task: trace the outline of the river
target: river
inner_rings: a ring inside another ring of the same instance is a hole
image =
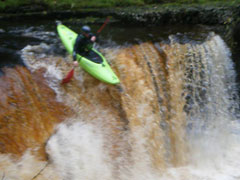
[[[0,101],[0,178],[6,180],[54,179],[58,180],[63,179],[73,180],[84,179],[94,180],[98,179],[107,180],[141,180],[145,179],[154,180],[235,180],[240,179],[239,168],[240,164],[239,119],[239,104],[235,66],[231,58],[231,51],[219,34],[213,32],[216,28],[204,26],[184,26],[144,27],[128,26],[117,22],[109,24],[98,37],[99,41],[96,46],[105,56],[109,63],[120,79],[121,83],[115,86],[103,83],[90,76],[80,68],[76,70],[73,80],[67,84],[61,85],[61,80],[71,68],[71,56],[67,55],[56,33],[54,22],[47,21],[31,22],[5,22],[0,35],[2,43],[1,52]],[[80,31],[81,26],[71,21],[63,22],[76,31]],[[100,25],[90,25],[96,32]]]

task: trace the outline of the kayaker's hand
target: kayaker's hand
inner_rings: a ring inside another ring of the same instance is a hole
[[[76,52],[73,52],[73,60],[76,61]]]
[[[92,36],[91,39],[92,42],[95,42],[96,40],[96,36]]]
[[[74,61],[73,64],[74,67],[78,67],[78,63],[79,65],[78,61]]]

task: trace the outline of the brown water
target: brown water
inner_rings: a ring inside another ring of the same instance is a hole
[[[179,43],[174,36],[169,36],[169,43],[158,43],[146,42],[135,45],[123,46],[101,49],[121,81],[119,85],[114,86],[103,83],[95,79],[81,69],[77,69],[73,80],[68,84],[60,85],[61,80],[71,68],[71,57],[65,57],[45,54],[48,45],[27,46],[23,49],[21,55],[27,68],[19,67],[4,70],[5,76],[0,77],[1,105],[1,117],[0,140],[1,144],[0,169],[0,176],[4,179],[101,179],[106,180],[177,179],[207,179],[211,180],[220,179],[239,179],[240,175],[238,170],[240,149],[238,135],[233,132],[239,128],[236,111],[238,104],[236,97],[235,74],[229,50],[221,38],[217,35],[211,34],[203,43]]]

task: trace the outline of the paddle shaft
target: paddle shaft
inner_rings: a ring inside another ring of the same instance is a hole
[[[107,17],[104,23],[99,29],[97,32],[98,35],[103,29],[105,27],[109,20],[109,17]]]

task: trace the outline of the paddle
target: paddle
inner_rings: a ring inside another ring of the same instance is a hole
[[[103,29],[109,21],[109,19],[111,18],[107,17],[104,23],[99,29],[97,32],[98,35]]]
[[[74,67],[73,67],[62,81],[61,83],[64,84],[64,83],[68,83],[70,81],[74,74]],[[103,29],[105,27],[109,20],[109,17],[107,17],[104,23],[99,29],[97,32],[98,35]]]
[[[74,66],[71,71],[68,73],[64,79],[63,78],[61,83],[63,83],[61,84],[68,83],[70,81],[74,74]]]

